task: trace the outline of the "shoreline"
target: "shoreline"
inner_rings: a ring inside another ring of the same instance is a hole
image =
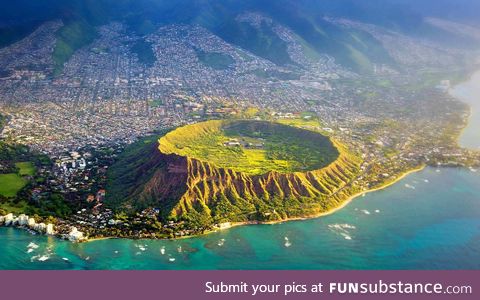
[[[347,206],[354,200],[362,195],[382,190],[387,188],[397,183],[406,177],[414,173],[419,172],[425,169],[428,165],[422,165],[418,167],[407,171],[403,173],[397,177],[393,180],[374,188],[359,192],[350,196],[338,206],[328,211],[316,214],[310,216],[289,218],[277,221],[262,222],[260,221],[238,222],[233,223],[230,227],[213,231],[212,232],[227,230],[231,228],[236,227],[247,225],[271,225],[294,221],[301,221],[319,218],[326,216],[331,215],[339,211]]]
[[[194,238],[204,236],[213,233],[228,230],[236,227],[252,225],[272,225],[285,223],[287,222],[302,221],[314,219],[334,214],[347,206],[357,198],[363,195],[385,189],[397,183],[406,177],[414,173],[419,172],[425,169],[428,165],[422,165],[416,168],[411,169],[403,173],[394,179],[377,187],[359,192],[350,196],[338,206],[328,211],[308,216],[302,217],[287,218],[282,220],[265,222],[259,221],[236,222],[232,222],[230,226],[225,228],[220,228],[204,232],[205,233],[193,235],[177,237],[172,239],[157,239],[160,240],[177,240]],[[127,239],[136,240],[131,238],[111,237],[104,237],[102,238],[94,238],[83,241],[85,243],[111,239]],[[153,240],[151,239],[145,238],[137,240]]]
[[[193,235],[176,237],[172,239],[168,238],[158,239],[156,240],[179,240],[199,237],[213,233],[231,229],[235,227],[251,225],[272,225],[296,221],[302,221],[319,218],[334,214],[349,205],[355,199],[363,195],[385,189],[397,183],[406,177],[414,173],[419,172],[425,169],[428,165],[422,165],[418,167],[404,172],[396,178],[377,187],[359,192],[350,196],[336,207],[330,210],[316,214],[302,217],[296,217],[275,221],[262,222],[262,221],[232,222],[231,221],[230,226],[223,228],[218,228],[204,232],[204,233]],[[146,240],[154,240],[156,239],[142,238],[127,238],[111,236],[112,237],[106,237],[88,238],[85,240],[78,242],[83,243],[87,243],[105,240],[114,239]],[[15,226],[1,226],[4,227],[11,227],[17,229],[22,229],[21,227]],[[59,236],[53,235],[57,238],[61,239]]]
[[[470,124],[474,114],[480,112],[474,111],[474,105],[470,99],[464,99],[459,95],[455,95],[455,90],[459,88],[460,86],[468,84],[473,80],[476,75],[480,78],[480,70],[471,72],[471,73],[466,81],[457,84],[449,89],[448,92],[449,95],[458,101],[465,104],[469,107],[468,116],[466,116],[465,125],[461,130],[459,135],[457,139],[457,146],[466,149],[475,150],[479,150],[462,144],[462,137],[464,136],[467,129],[471,124]],[[477,100],[480,101],[480,98]]]

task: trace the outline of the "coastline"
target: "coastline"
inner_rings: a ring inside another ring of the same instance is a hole
[[[427,167],[422,172],[413,174],[387,189],[362,197],[334,215],[310,220],[273,225],[245,226],[192,239],[172,240],[146,240],[114,239],[79,245],[43,236],[31,236],[27,233],[10,228],[0,228],[5,243],[1,243],[5,260],[2,267],[12,269],[28,269],[61,267],[67,269],[101,269],[107,267],[111,269],[182,269],[269,268],[308,269],[314,267],[321,269],[325,267],[325,262],[334,267],[338,266],[360,268],[371,262],[379,263],[379,269],[392,262],[391,268],[405,267],[404,261],[398,262],[398,249],[409,243],[408,239],[397,238],[407,235],[412,239],[424,233],[426,228],[441,238],[441,244],[451,246],[451,236],[465,237],[463,228],[476,228],[476,220],[471,209],[477,205],[480,177],[460,168],[442,168],[438,174],[435,167]],[[456,259],[463,261],[465,267],[474,267],[476,263],[468,259],[479,255],[477,249],[468,244],[469,239],[458,238],[458,246],[466,250],[465,255],[454,256],[455,261],[444,259],[439,263],[452,263],[451,268],[459,267]],[[418,255],[428,255],[435,260],[444,250],[435,239],[427,239],[428,248],[414,249]],[[449,188],[450,183],[458,183],[463,187],[474,186],[473,192],[466,194]],[[436,203],[446,208],[456,205],[454,209],[431,210],[432,204]],[[39,245],[39,249],[27,254],[29,242]],[[408,256],[412,269],[417,267],[418,260],[413,256]],[[339,252],[348,254],[348,265],[338,258]],[[454,223],[452,228],[452,221],[460,216],[473,216]],[[43,253],[51,257],[45,261],[37,261]],[[419,218],[410,218],[414,206]],[[415,186],[415,190],[403,187],[406,182]],[[387,254],[378,262],[378,251]],[[320,254],[319,260],[312,260],[307,257]],[[467,237],[475,237],[476,231],[471,230]],[[364,214],[363,209],[368,210],[371,214]],[[53,251],[47,254],[49,245]],[[346,238],[341,233],[348,235],[351,239]],[[373,249],[365,252],[360,249]],[[424,178],[430,182],[424,183]]]
[[[421,171],[427,167],[427,165],[422,165],[418,167],[407,171],[403,173],[394,179],[379,186],[374,188],[359,192],[350,196],[338,206],[328,211],[316,214],[310,216],[289,218],[277,221],[262,222],[260,221],[238,222],[232,223],[230,227],[215,230],[210,232],[226,230],[235,227],[247,225],[270,225],[279,224],[292,221],[300,221],[318,218],[334,214],[344,208],[348,205],[354,200],[358,197],[366,194],[385,189],[395,184],[409,175]],[[190,236],[186,238],[192,237],[196,237],[194,236]]]
[[[465,125],[463,127],[460,131],[460,133],[457,138],[457,146],[463,148],[464,148],[461,144],[462,135],[463,137],[464,135],[466,130],[470,124],[469,124],[471,119],[473,116],[473,109],[471,105],[467,103],[466,103],[469,107],[469,110],[468,114],[465,119],[464,122]],[[464,102],[459,99],[455,97],[454,98],[462,102],[463,104]],[[452,95],[451,95],[452,97],[454,96]]]
[[[462,145],[462,139],[465,135],[467,129],[471,124],[474,114],[479,114],[478,107],[475,107],[474,103],[472,103],[472,99],[466,99],[469,97],[464,97],[456,92],[460,87],[471,85],[475,85],[474,81],[478,76],[480,82],[480,69],[471,73],[466,81],[459,83],[452,87],[448,90],[448,94],[455,99],[465,104],[469,107],[468,115],[465,118],[464,126],[463,126],[457,139],[457,145],[462,148],[466,148],[468,149],[473,148],[466,145]],[[478,100],[480,102],[480,96]],[[471,150],[476,150],[475,148]],[[476,103],[479,105],[480,103]]]
[[[276,221],[272,221],[264,222],[260,221],[232,222],[228,227],[222,228],[218,228],[204,232],[204,233],[194,235],[182,236],[171,239],[165,238],[161,240],[176,240],[193,238],[203,236],[212,233],[227,230],[236,227],[250,225],[271,225],[294,221],[301,221],[319,218],[333,214],[344,208],[357,198],[363,195],[385,189],[395,184],[411,174],[424,170],[427,165],[422,165],[416,168],[411,169],[402,173],[392,180],[389,181],[374,188],[355,193],[343,201],[336,207],[330,210],[316,214],[300,217],[289,218]],[[136,239],[111,236],[112,237],[102,237],[88,238],[80,242],[83,243],[88,243],[98,241],[113,239],[128,239],[137,240]],[[146,240],[145,238],[139,238],[138,240]],[[17,229],[21,229],[20,227],[12,226]]]

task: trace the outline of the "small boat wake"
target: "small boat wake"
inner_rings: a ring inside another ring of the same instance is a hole
[[[332,232],[341,236],[346,240],[352,240],[351,231],[356,229],[357,228],[353,225],[348,224],[344,223],[346,224],[329,224],[328,227]]]
[[[46,254],[40,255],[36,255],[31,257],[31,262],[37,261],[44,262],[50,259],[51,255],[47,253]]]
[[[27,247],[27,253],[31,253],[40,247],[39,246],[39,245],[36,244],[32,242],[28,244]]]
[[[38,261],[42,261],[42,262],[47,260],[50,259],[50,256],[46,255],[43,255],[39,257],[38,260]]]
[[[36,244],[32,242],[28,244],[27,247],[27,248],[32,249],[38,249],[39,247],[40,246]]]
[[[141,251],[143,252],[147,251],[148,245],[135,244],[134,247],[135,247]]]
[[[53,254],[53,247],[51,246],[49,246],[45,248],[45,252],[41,254],[35,255],[30,258],[31,262],[40,261],[40,262],[44,262],[50,259]],[[39,249],[40,246],[32,242],[27,245],[27,253],[32,253],[38,249]]]
[[[416,189],[415,186],[409,184],[405,184],[405,187],[409,189],[415,190]]]

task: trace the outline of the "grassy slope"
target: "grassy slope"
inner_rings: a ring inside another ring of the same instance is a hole
[[[19,169],[19,170],[18,174],[21,176],[33,176],[35,173],[36,169],[33,163],[31,162],[19,162],[14,165]]]
[[[154,53],[152,48],[152,44],[142,39],[137,41],[132,45],[131,50],[132,52],[136,54],[140,62],[145,65],[149,67],[153,66],[156,60],[156,57]]]
[[[23,176],[33,176],[35,173],[35,168],[32,162],[19,162],[14,164],[18,169],[17,173],[0,174],[0,195],[7,197],[14,197],[29,181]]]
[[[57,31],[56,36],[57,40],[53,54],[54,66],[54,75],[59,75],[63,70],[64,63],[66,63],[75,52],[75,51],[92,42],[96,36],[96,32],[95,28],[84,20],[73,20],[68,22],[61,28]]]
[[[293,64],[287,52],[287,44],[275,34],[270,27],[263,23],[262,24],[259,29],[255,28],[247,23],[241,22],[237,22],[234,20],[228,20],[217,27],[212,29],[215,33],[228,42],[234,44],[259,56],[267,59],[279,65]]]
[[[325,53],[330,55],[335,58],[338,63],[361,73],[370,72],[373,70],[372,63],[394,63],[380,42],[367,33],[355,30],[347,29],[342,28],[327,22],[320,18],[302,18],[295,16],[284,20],[285,24],[291,28],[313,49],[319,53]]]
[[[196,49],[196,55],[200,62],[207,66],[217,70],[224,70],[228,68],[233,64],[235,63],[234,59],[230,56],[226,54],[214,52],[205,52],[199,49]]]
[[[8,173],[10,174],[0,174],[0,195],[1,195],[5,197],[13,197],[26,185],[28,181],[18,174],[12,173]]]
[[[152,164],[151,168],[147,169],[143,169],[146,164],[151,160],[152,148],[157,147],[157,137],[145,137],[127,147],[119,156],[116,163],[115,163],[109,168],[107,176],[108,176],[106,202],[115,207],[135,192],[135,191],[149,180],[158,165]]]

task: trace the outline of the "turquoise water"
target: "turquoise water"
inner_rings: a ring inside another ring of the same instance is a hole
[[[259,225],[239,227],[201,237],[174,241],[161,241],[105,240],[81,244],[74,244],[43,236],[33,236],[26,232],[10,228],[0,228],[0,269],[480,269],[480,174],[461,169],[439,169],[428,168],[404,179],[390,188],[355,199],[350,205],[333,215],[316,219],[272,225]],[[35,249],[27,247],[32,242],[39,246]],[[407,188],[405,183],[416,188]]]

